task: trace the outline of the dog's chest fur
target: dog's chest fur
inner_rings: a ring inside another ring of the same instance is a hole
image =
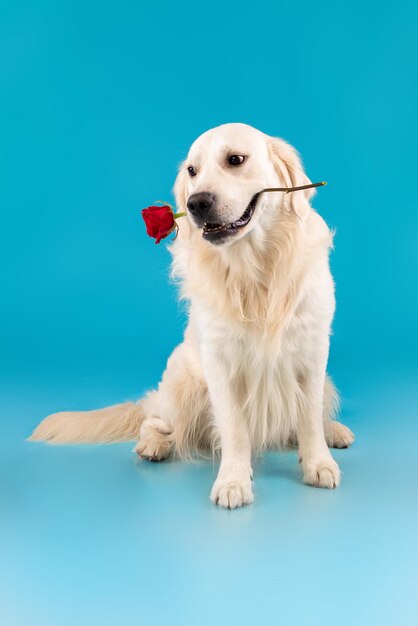
[[[259,450],[272,447],[285,447],[294,436],[297,424],[297,418],[303,408],[305,398],[301,383],[308,362],[315,350],[316,334],[316,320],[307,301],[303,301],[295,310],[286,326],[274,334],[266,334],[245,324],[242,329],[234,329],[213,318],[210,323],[205,312],[197,323],[200,327],[198,346],[200,357],[206,349],[216,353],[219,362],[223,364],[220,375],[225,376],[229,391],[248,425],[253,448]]]

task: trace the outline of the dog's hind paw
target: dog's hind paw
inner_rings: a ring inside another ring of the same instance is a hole
[[[340,422],[334,421],[330,421],[325,430],[325,434],[327,443],[329,447],[336,448],[347,448],[354,442],[355,438],[353,432],[346,426]]]
[[[135,448],[135,452],[143,459],[151,461],[161,461],[168,457],[172,449],[173,445],[172,432],[160,418],[149,418],[144,421],[140,430],[140,438]]]

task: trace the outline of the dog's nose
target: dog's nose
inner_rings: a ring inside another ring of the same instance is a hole
[[[208,192],[199,192],[191,195],[187,202],[187,206],[190,212],[194,215],[199,217],[204,220],[214,205],[215,201],[215,196]]]

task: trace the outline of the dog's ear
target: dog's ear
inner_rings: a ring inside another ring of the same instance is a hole
[[[187,205],[188,195],[187,186],[188,176],[184,167],[184,163],[180,163],[179,170],[174,185],[173,189],[176,205],[176,212],[182,212],[187,213]],[[187,215],[182,217],[177,221],[178,231],[178,236],[179,240],[187,239],[190,235],[191,230],[190,227],[190,222]]]
[[[292,187],[310,184],[311,182],[304,171],[301,160],[297,151],[289,144],[283,140],[278,138],[270,138],[269,149],[271,158],[276,171],[286,187]],[[292,210],[302,219],[306,218],[310,210],[310,200],[315,193],[315,189],[308,189],[290,193],[285,196],[285,206],[290,210]]]
[[[176,210],[179,212],[187,212],[187,179],[186,174],[183,163],[180,163],[179,169],[174,185],[173,189],[176,203]]]

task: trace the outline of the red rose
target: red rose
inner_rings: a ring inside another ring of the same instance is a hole
[[[156,239],[155,243],[160,243],[161,239],[166,237],[178,227],[175,220],[186,213],[177,213],[176,215],[170,205],[154,206],[156,205],[145,208],[141,211],[146,227],[147,235]]]

